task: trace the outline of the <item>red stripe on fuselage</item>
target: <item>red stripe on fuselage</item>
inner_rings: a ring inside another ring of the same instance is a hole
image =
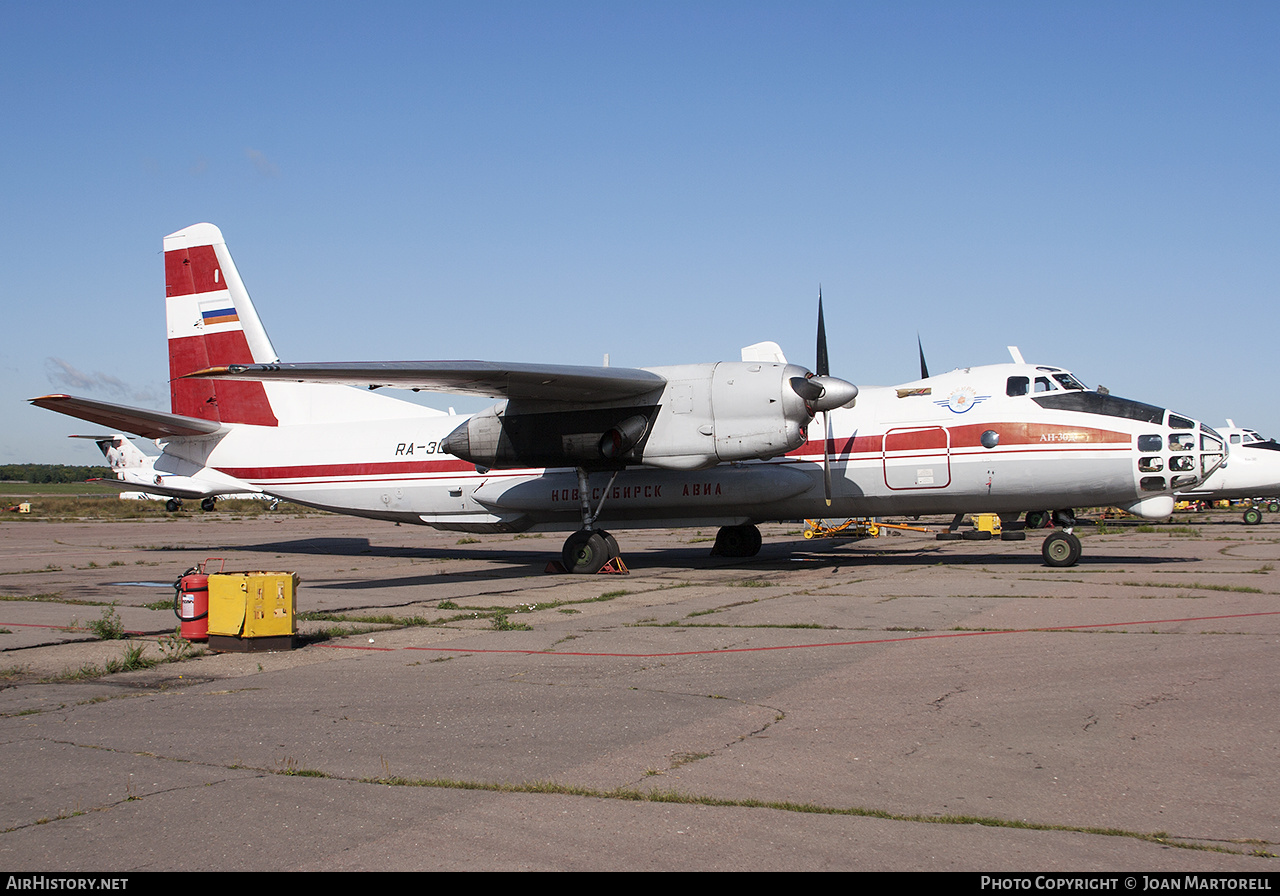
[[[291,479],[327,479],[359,477],[416,475],[425,476],[444,473],[477,473],[475,465],[458,459],[417,462],[384,462],[304,465],[265,467],[216,467],[219,471],[239,479],[257,483]],[[516,471],[502,471],[507,475],[521,475],[536,471],[520,470]]]
[[[1075,446],[1080,448],[1108,446],[1115,448],[1128,448],[1134,438],[1128,433],[1085,427],[1028,422],[992,422],[944,428],[949,435],[949,446],[942,437],[943,428],[927,424],[916,426],[906,425],[891,434],[889,450],[936,450],[948,447],[951,451],[978,448],[988,451],[981,443],[981,435],[988,430],[998,433],[1000,449],[1031,445],[1060,448]],[[830,452],[834,457],[846,457],[857,454],[881,454],[885,449],[885,434],[873,434],[831,439]],[[810,440],[787,453],[786,457],[805,457],[823,453],[823,440]]]
[[[1027,453],[1046,449],[1127,451],[1131,440],[1128,434],[1102,430],[1090,430],[1054,425],[1011,423],[957,427],[952,430],[951,451],[981,449],[983,453]],[[217,467],[220,471],[236,478],[256,483],[290,480],[358,481],[355,477],[378,477],[429,476],[453,473],[476,473],[475,465],[459,459],[451,458],[429,461],[348,463],[252,467]],[[884,434],[833,439],[832,454],[840,460],[855,454],[878,458],[883,452]],[[810,441],[771,463],[822,459],[822,441]],[[977,439],[989,428],[1001,433],[1001,444],[995,449],[983,449]],[[1042,435],[1063,433],[1091,433],[1092,441],[1041,440]],[[539,469],[492,470],[488,476],[511,476],[537,474]],[[938,427],[921,427],[921,431],[931,438],[928,447],[935,447]]]

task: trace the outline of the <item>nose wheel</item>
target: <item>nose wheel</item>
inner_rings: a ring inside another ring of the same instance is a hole
[[[1059,568],[1074,566],[1081,557],[1081,544],[1079,538],[1069,531],[1055,530],[1044,541],[1042,548],[1042,555],[1046,565]]]

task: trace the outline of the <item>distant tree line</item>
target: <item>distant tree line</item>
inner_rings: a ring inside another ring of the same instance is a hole
[[[0,465],[0,481],[14,481],[34,483],[70,483],[81,482],[93,478],[114,478],[112,471],[107,466],[78,466],[28,463],[29,464],[10,464]]]

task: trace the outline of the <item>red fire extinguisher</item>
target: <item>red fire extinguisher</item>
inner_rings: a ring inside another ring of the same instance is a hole
[[[203,563],[191,568],[175,581],[174,613],[180,621],[180,636],[189,641],[203,641],[208,639],[208,609],[209,603],[207,565],[211,560],[220,558],[211,558]]]

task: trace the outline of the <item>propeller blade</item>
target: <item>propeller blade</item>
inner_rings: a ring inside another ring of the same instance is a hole
[[[832,503],[832,482],[830,462],[830,447],[832,439],[830,419],[830,414],[824,411],[824,461],[823,465],[824,483],[824,495],[826,506],[830,507]]]
[[[929,376],[921,341],[919,333],[917,335],[918,345],[921,376],[922,379],[928,378]]]
[[[819,296],[815,373],[819,376],[828,376],[830,372],[825,328],[822,305],[821,286]]]

